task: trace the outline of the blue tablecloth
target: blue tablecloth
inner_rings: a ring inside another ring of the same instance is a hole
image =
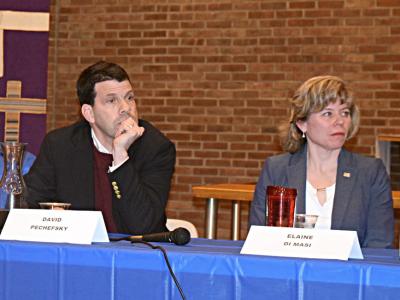
[[[173,269],[182,287],[187,299],[308,299],[400,299],[400,263],[398,250],[362,249],[366,259],[344,261],[255,256],[239,254],[243,242],[219,240],[193,239],[187,246],[177,246],[170,244],[158,244],[165,246]],[[180,299],[180,295],[169,274],[161,252],[149,248],[144,245],[125,242],[85,245],[78,245],[4,241],[0,241],[0,299],[172,299]]]

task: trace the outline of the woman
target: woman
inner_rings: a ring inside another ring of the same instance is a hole
[[[289,122],[285,128],[281,128],[283,139],[283,147],[288,153],[271,157],[266,160],[257,185],[250,211],[250,225],[266,225],[266,186],[277,185],[297,188],[296,213],[319,214],[316,227],[321,228],[357,231],[361,247],[382,248],[392,247],[394,231],[393,208],[390,181],[382,161],[346,151],[343,147],[345,141],[355,135],[359,124],[359,112],[357,107],[349,96],[344,83],[340,78],[333,76],[320,76],[309,79],[299,87],[291,101],[291,112]]]

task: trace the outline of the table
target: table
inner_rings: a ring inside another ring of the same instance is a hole
[[[207,199],[205,237],[211,239],[216,239],[216,224],[217,216],[218,200],[227,200],[232,201],[232,240],[240,240],[240,201],[250,202],[252,200],[255,187],[255,184],[242,184],[234,183],[232,184],[215,184],[199,186],[192,186],[192,192],[194,197]]]
[[[362,249],[366,260],[351,260],[347,261],[270,257],[239,254],[244,241],[193,239],[187,246],[164,244],[173,269],[187,298],[192,300],[203,299],[225,300],[230,299],[277,299],[281,300],[304,299],[310,300],[319,299],[361,299],[365,300],[380,299],[398,299],[400,294],[400,266],[398,250],[370,249]],[[78,245],[5,241],[0,241],[0,299],[10,300],[29,299],[51,300],[60,299],[67,300],[94,299],[98,300],[125,299],[167,299],[176,300],[181,298],[168,272],[160,251],[150,249],[142,245],[133,245],[128,242],[123,242],[87,245]]]
[[[232,240],[239,240],[240,236],[240,201],[248,202],[252,201],[255,188],[255,183],[234,183],[232,184],[214,184],[198,186],[192,186],[192,192],[193,196],[199,198],[206,198],[207,203],[206,208],[206,214],[205,237],[209,239],[216,239],[216,228],[217,216],[218,200],[227,200],[232,201]],[[393,205],[395,209],[400,209],[400,191],[392,191]]]

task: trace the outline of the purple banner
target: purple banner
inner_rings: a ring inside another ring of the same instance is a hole
[[[3,31],[4,37],[2,48],[4,57],[3,66],[3,75],[0,79],[0,96],[3,102],[7,102],[6,93],[7,81],[13,80],[22,82],[21,94],[21,98],[43,99],[47,99],[48,48],[49,32],[45,30],[37,31],[29,31],[30,27],[14,30],[7,30],[7,28]],[[46,114],[31,113],[28,105],[19,113],[19,141],[28,143],[27,150],[37,155],[41,143],[46,132]],[[19,1],[13,0],[0,0],[0,11],[29,12],[49,13],[50,0]],[[5,131],[7,119],[7,110],[0,112],[0,137],[2,142],[8,135]]]
[[[28,114],[22,113],[20,119],[20,141],[28,143],[27,150],[37,155],[40,149],[41,144],[45,134],[37,134],[46,132],[46,115],[42,114]]]
[[[4,36],[4,76],[0,80],[0,97],[5,97],[6,93],[6,82],[9,80],[18,80],[22,82],[22,98],[38,98],[47,99],[47,81],[48,59],[48,32],[36,32],[14,31],[5,31]]]
[[[38,12],[49,12],[50,0],[33,0],[29,1],[25,0],[26,1],[20,0],[1,0],[0,3],[0,10],[12,10],[17,11]]]

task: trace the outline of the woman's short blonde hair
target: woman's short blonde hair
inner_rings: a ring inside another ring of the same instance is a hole
[[[352,138],[358,130],[360,117],[358,108],[349,95],[343,80],[339,77],[326,75],[310,78],[299,87],[290,101],[290,115],[289,122],[287,122],[280,127],[280,131],[283,149],[291,153],[295,152],[305,143],[305,139],[302,137],[303,133],[296,125],[296,121],[306,121],[310,115],[312,113],[321,111],[331,103],[335,103],[338,99],[341,104],[347,104],[350,111],[351,119],[351,125],[346,139]]]

